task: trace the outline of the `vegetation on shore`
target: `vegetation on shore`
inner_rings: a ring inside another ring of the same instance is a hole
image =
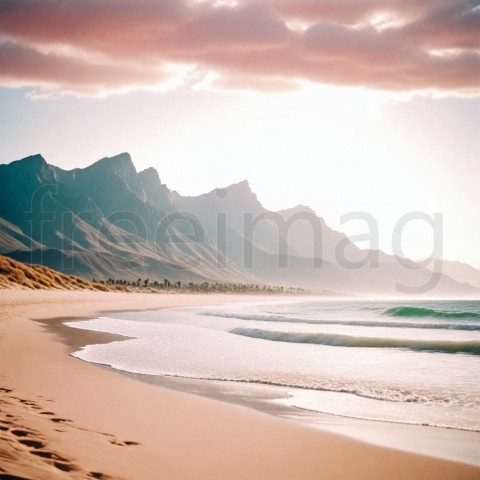
[[[110,278],[106,280],[96,280],[90,281],[76,276],[66,275],[50,268],[40,265],[22,263],[4,256],[0,256],[0,289],[33,289],[111,291],[160,293],[164,292],[185,293],[219,293],[242,294],[305,294],[309,292],[301,288],[254,284],[228,283],[191,282],[187,283],[165,279],[161,282],[147,279],[126,280]]]
[[[191,292],[198,293],[221,293],[244,294],[303,294],[310,293],[309,291],[298,287],[287,287],[274,285],[221,282],[214,282],[210,283],[206,281],[200,283],[196,282],[191,282],[171,281],[165,278],[162,282],[139,278],[131,281],[120,279],[109,278],[106,281],[93,279],[92,282],[96,284],[104,285],[108,287],[122,287],[130,290],[157,291]]]

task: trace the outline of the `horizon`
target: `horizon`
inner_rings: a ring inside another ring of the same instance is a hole
[[[369,212],[380,225],[380,248],[389,253],[394,224],[408,212],[421,212],[430,217],[439,212],[443,217],[444,257],[480,267],[480,223],[473,207],[480,204],[477,180],[480,175],[480,46],[478,42],[479,2],[467,0],[366,2],[294,1],[169,1],[65,2],[60,10],[54,0],[37,3],[27,0],[0,4],[0,85],[2,161],[9,162],[40,151],[50,163],[65,169],[80,168],[119,151],[129,151],[139,169],[155,167],[163,181],[183,195],[193,196],[246,178],[267,209],[277,211],[298,204],[310,205],[333,228],[353,238],[365,232],[363,222],[342,222],[342,216],[355,211]],[[405,255],[416,260],[430,256],[433,240],[427,224],[413,221],[404,234]]]

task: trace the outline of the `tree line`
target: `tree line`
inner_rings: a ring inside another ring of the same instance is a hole
[[[241,283],[219,282],[192,282],[172,281],[166,278],[162,281],[139,278],[135,280],[130,280],[110,278],[106,280],[98,280],[93,278],[92,282],[110,286],[126,287],[124,289],[129,289],[155,291],[155,290],[210,293],[246,293],[283,294],[301,294],[310,293],[306,290],[299,287],[287,287],[275,285]]]

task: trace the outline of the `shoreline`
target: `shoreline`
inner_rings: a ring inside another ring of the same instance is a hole
[[[134,373],[116,369],[108,365],[92,363],[93,365],[124,376],[132,380],[185,393],[202,396],[215,400],[242,406],[285,419],[289,419],[320,430],[333,432],[368,443],[379,446],[385,446],[402,451],[426,455],[437,458],[451,460],[480,467],[480,452],[475,447],[480,444],[480,432],[472,430],[381,420],[366,419],[359,417],[326,413],[306,409],[286,404],[281,401],[290,397],[288,392],[296,388],[269,384],[244,382]],[[74,328],[64,325],[64,322],[76,322],[91,319],[87,316],[74,318],[63,317],[56,319],[39,320],[49,332],[60,335],[64,344],[68,346],[70,354],[89,344],[99,344],[114,341],[128,341],[131,337],[108,333]],[[101,312],[108,317],[120,312]],[[138,312],[138,310],[130,310],[125,312]]]
[[[143,479],[159,478],[232,479],[306,479],[311,478],[404,479],[411,478],[434,479],[478,479],[480,468],[464,464],[376,446],[323,430],[313,428],[236,405],[133,381],[125,376],[69,356],[67,347],[35,320],[58,317],[72,319],[104,312],[218,304],[228,302],[258,300],[258,297],[175,295],[73,292],[31,292],[2,290],[0,294],[0,336],[2,360],[0,366],[2,412],[0,436],[4,472],[24,478],[120,478]]]

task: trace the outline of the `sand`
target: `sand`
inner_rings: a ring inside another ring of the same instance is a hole
[[[157,308],[193,305],[207,305],[252,299],[247,297],[212,295],[146,294],[98,292],[32,291],[0,290],[0,457],[0,478],[55,479],[59,478],[186,479],[202,480],[267,479],[370,479],[392,480],[401,479],[480,479],[480,468],[376,446],[235,405],[146,384],[68,356],[69,347],[40,323],[30,319],[88,316],[100,311]]]
[[[78,290],[101,291],[127,291],[127,287],[94,283],[82,278],[70,275],[66,275],[42,265],[28,264],[19,262],[7,257],[0,255],[0,289],[20,289],[25,290],[32,289],[49,290],[47,289],[60,290]]]

